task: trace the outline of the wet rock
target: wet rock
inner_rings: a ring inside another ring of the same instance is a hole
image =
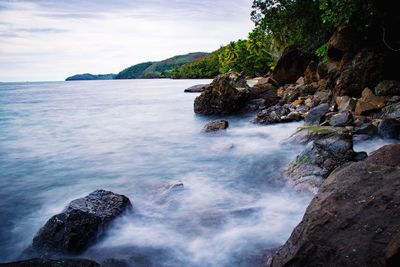
[[[101,265],[96,262],[91,260],[81,259],[61,259],[57,260],[38,258],[34,258],[36,259],[30,259],[28,260],[15,262],[0,264],[0,266],[5,267],[101,267],[99,266]]]
[[[349,131],[345,128],[338,127],[322,126],[302,126],[304,127],[299,127],[297,131],[288,138],[281,143],[289,143],[306,144],[310,142],[326,138],[330,136],[339,135],[344,137],[342,138],[348,138],[351,136]]]
[[[396,119],[400,119],[400,103],[396,103],[396,104],[389,105],[383,108],[382,111],[382,117]]]
[[[305,189],[315,193],[317,192],[323,181],[333,170],[347,162],[355,160],[357,154],[354,152],[353,147],[352,139],[342,135],[332,135],[312,142],[308,144],[304,151],[299,154],[293,162],[292,162],[285,168],[284,173],[289,182],[299,189]]]
[[[355,114],[358,115],[367,115],[384,107],[386,102],[386,98],[384,97],[379,96],[375,96],[372,91],[368,88],[365,88],[362,93],[361,97],[357,103],[355,110]]]
[[[257,113],[255,121],[257,123],[264,124],[269,125],[267,124],[272,124],[285,122],[289,122],[293,121],[300,120],[303,118],[296,115],[298,114],[293,114],[291,110],[290,109],[288,104],[282,106],[278,104],[278,105],[273,106],[263,110]]]
[[[200,93],[204,91],[205,86],[207,86],[207,84],[198,84],[200,85],[196,85],[188,88],[184,90],[184,92],[189,93]]]
[[[251,111],[256,111],[266,106],[266,100],[264,99],[253,99],[249,101],[248,101],[246,105],[247,109]]]
[[[293,231],[290,237],[269,262],[267,266],[273,267],[290,266],[296,267],[305,266],[364,266],[369,267],[398,266],[400,262],[400,244],[399,239],[400,227],[399,223],[400,219],[400,145],[389,145],[381,148],[363,161],[349,164],[336,170],[327,178],[307,209],[302,221]]]
[[[272,75],[272,78],[282,85],[282,84],[295,83],[300,76],[302,76],[310,61],[306,56],[302,55],[298,49],[293,46],[289,46],[291,47],[286,48],[281,57],[278,61]]]
[[[248,97],[247,90],[244,88],[237,88],[233,86],[237,83],[240,78],[234,73],[230,73],[218,76],[214,80],[210,85],[206,86],[204,90],[201,95],[196,98],[194,104],[194,111],[201,114],[208,115],[216,115],[233,114],[239,112],[246,104]]]
[[[395,119],[383,119],[378,125],[378,131],[380,136],[386,139],[400,139],[400,121]]]
[[[325,115],[329,110],[329,104],[325,103],[324,103],[312,109],[305,117],[305,125],[309,125],[307,126],[314,125],[319,125],[322,121],[322,120]]]
[[[385,80],[381,82],[375,87],[375,94],[378,96],[387,96],[400,95],[400,81],[389,80]]]
[[[349,125],[352,123],[353,119],[352,113],[348,111],[344,111],[346,112],[341,112],[334,115],[330,118],[329,123],[331,126],[338,127],[344,127]]]
[[[337,107],[339,112],[346,111],[354,111],[357,102],[355,99],[348,96],[338,96],[340,97],[336,97],[336,101]]]
[[[125,196],[116,194],[112,192],[103,190],[97,190],[83,198],[73,200],[61,213],[56,215],[49,219],[45,225],[41,228],[34,238],[31,247],[26,251],[25,255],[33,254],[34,255],[50,255],[59,253],[66,254],[78,254],[83,252],[101,236],[111,221],[132,207],[130,200]]]
[[[354,128],[354,134],[361,135],[366,135],[372,137],[376,136],[378,133],[378,129],[374,124],[370,123],[364,123]]]
[[[202,130],[202,132],[206,133],[215,132],[222,130],[228,129],[229,125],[228,121],[224,120],[216,120],[211,122],[210,122],[205,125]]]

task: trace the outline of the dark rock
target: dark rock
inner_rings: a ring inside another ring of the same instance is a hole
[[[362,93],[361,97],[357,103],[355,110],[355,115],[367,115],[384,107],[386,103],[386,98],[381,96],[375,96],[372,91],[368,88],[365,88]]]
[[[41,228],[34,238],[31,246],[24,254],[44,255],[49,254],[49,255],[61,253],[64,254],[78,254],[83,252],[101,236],[110,222],[125,211],[131,208],[131,202],[126,196],[115,194],[109,191],[101,190],[97,190],[83,198],[73,200],[61,213],[54,216]]]
[[[284,173],[289,182],[299,189],[307,189],[315,194],[325,178],[336,168],[347,162],[356,160],[356,154],[353,149],[352,139],[343,135],[332,135],[312,142],[308,144],[304,151],[299,154],[293,162],[292,162],[285,168]]]
[[[345,54],[346,54],[354,50],[356,45],[354,41],[354,36],[355,34],[353,30],[349,27],[344,27],[342,26],[337,29],[329,40],[328,43],[328,49],[327,54],[330,60],[333,61],[341,61]]]
[[[218,131],[227,129],[229,126],[229,125],[228,121],[224,120],[217,120],[210,122],[205,125],[202,130],[202,132],[208,133],[211,132],[216,132]]]
[[[305,117],[305,125],[319,125],[327,112],[329,111],[329,105],[330,104],[324,103],[312,109]]]
[[[34,258],[36,259],[31,259],[23,261],[13,262],[0,264],[1,267],[101,267],[99,266],[101,265],[96,262],[91,260],[81,259],[61,259],[57,260],[38,258]]]
[[[317,70],[318,80],[325,79],[328,77],[328,68],[326,64],[322,62],[319,62],[318,67],[317,65]]]
[[[188,88],[184,90],[184,92],[189,93],[200,93],[204,91],[205,86],[207,86],[207,84],[198,84],[200,85],[196,85]]]
[[[314,61],[311,61],[308,65],[304,73],[304,82],[308,84],[309,83],[316,82],[319,80],[318,77],[317,71],[318,65],[318,63]]]
[[[349,125],[352,123],[353,119],[352,113],[348,111],[344,111],[346,112],[341,112],[334,115],[330,118],[329,123],[331,126],[338,127],[344,127]]]
[[[350,138],[350,132],[345,128],[338,127],[322,126],[304,126],[299,128],[296,132],[287,139],[281,143],[289,143],[306,144],[312,141],[314,141],[327,138],[327,137],[335,135],[340,135],[344,138]]]
[[[273,106],[263,110],[257,113],[255,121],[257,123],[264,124],[269,125],[267,124],[272,124],[286,122],[290,122],[303,119],[302,118],[302,117],[295,114],[291,111],[288,104],[282,106],[278,104],[278,105]]]
[[[387,139],[400,139],[400,121],[395,119],[383,119],[378,125],[378,131],[380,136]]]
[[[354,161],[361,161],[368,157],[368,154],[365,152],[356,152],[354,159]]]
[[[218,76],[214,80],[210,85],[206,86],[204,90],[201,95],[196,98],[194,104],[194,111],[201,114],[208,115],[220,115],[233,114],[239,112],[246,104],[248,97],[247,90],[243,88],[236,88],[232,85],[238,83],[239,78],[236,73],[230,73]]]
[[[383,108],[382,111],[382,116],[388,118],[396,119],[400,119],[400,103],[396,103],[396,104],[389,105]]]
[[[246,105],[247,109],[251,111],[256,111],[264,107],[265,107],[266,101],[265,99],[253,99],[249,101],[248,101]]]
[[[374,124],[370,123],[364,123],[359,126],[355,127],[354,132],[354,134],[361,135],[367,135],[372,137],[377,135],[378,133],[378,129]]]
[[[343,65],[340,70],[340,75],[336,81],[334,91],[334,96],[342,96],[346,95],[352,97],[360,97],[360,96],[365,87],[373,88],[382,80],[383,76],[384,56],[371,50],[365,49],[357,53],[352,59],[345,63]]]
[[[258,84],[248,89],[250,99],[264,99],[264,105],[267,107],[274,105],[279,101],[279,99],[277,95],[277,88],[274,86],[268,83],[263,83],[265,84]]]
[[[375,94],[378,96],[385,96],[400,95],[400,81],[389,80],[385,80],[381,82],[375,87]]]
[[[300,51],[293,46],[289,46],[291,47],[286,48],[281,57],[278,61],[272,75],[272,78],[282,85],[282,84],[295,83],[300,76],[302,76],[310,61],[310,59],[306,56],[302,55]]]
[[[293,267],[310,266],[364,266],[368,267],[399,266],[400,252],[400,223],[400,145],[389,145],[381,148],[363,161],[350,164],[336,170],[327,178],[307,209],[302,221],[294,230],[286,243],[279,250],[267,266],[274,267],[289,266]]]

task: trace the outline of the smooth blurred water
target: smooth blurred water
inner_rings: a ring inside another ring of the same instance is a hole
[[[113,258],[138,266],[254,266],[254,260],[266,249],[282,244],[287,239],[295,225],[300,221],[311,196],[295,192],[282,183],[279,170],[297,154],[299,148],[279,145],[279,141],[289,136],[299,124],[282,124],[265,127],[250,123],[250,115],[227,117],[231,127],[224,133],[213,135],[200,134],[200,130],[206,122],[216,119],[193,114],[193,101],[197,94],[184,94],[183,89],[206,81],[186,80],[129,80],[124,81],[98,81],[0,84],[0,262],[14,260],[31,241],[38,229],[53,215],[59,212],[73,199],[84,196],[97,189],[104,189],[127,195],[134,205],[134,213],[116,220],[103,240],[87,251],[83,256],[102,261]],[[165,192],[167,186],[180,181],[184,184],[184,188]]]

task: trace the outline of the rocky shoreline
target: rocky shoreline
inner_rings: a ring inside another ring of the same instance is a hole
[[[369,47],[360,47],[352,38],[349,29],[340,28],[329,41],[328,54],[330,58],[329,62],[315,62],[312,57],[303,55],[294,47],[288,47],[273,71],[264,77],[250,78],[234,72],[216,77],[211,84],[191,88],[186,92],[201,92],[194,102],[194,111],[199,114],[224,116],[245,112],[255,112],[254,123],[265,125],[304,120],[304,125],[284,142],[302,144],[304,149],[283,171],[288,184],[300,190],[307,190],[315,195],[301,222],[293,231],[292,235],[282,247],[266,252],[265,265],[273,267],[278,266],[400,266],[400,145],[387,145],[370,154],[353,151],[354,142],[376,138],[387,139],[397,143],[400,138],[400,82],[387,78],[381,54]],[[77,257],[99,239],[112,221],[125,212],[130,212],[132,205],[127,197],[99,189],[83,198],[72,201],[61,213],[52,217],[36,235],[31,245],[22,255],[24,261],[0,265],[5,266],[101,266],[96,262],[81,260],[52,260],[48,258]],[[220,120],[208,123],[201,132],[214,133],[228,128],[228,121]]]

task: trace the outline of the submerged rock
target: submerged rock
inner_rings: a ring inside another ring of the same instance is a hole
[[[220,115],[233,114],[238,112],[245,106],[248,99],[248,94],[245,88],[234,87],[240,78],[234,73],[229,73],[227,74],[218,76],[214,80],[210,85],[206,86],[204,90],[201,95],[196,98],[194,102],[194,112],[206,115]]]
[[[306,144],[312,141],[323,139],[330,136],[337,135],[344,136],[345,138],[350,137],[350,132],[345,128],[338,127],[322,126],[302,126],[304,127],[299,127],[297,131],[292,135],[290,137],[283,141],[283,143],[293,143]]]
[[[309,266],[342,266],[391,267],[400,266],[400,178],[400,145],[389,145],[381,148],[373,153],[363,161],[350,164],[336,170],[327,178],[307,209],[302,221],[293,231],[290,237],[269,262],[266,266],[273,267],[290,266],[294,267]]]
[[[205,87],[208,85],[206,84],[198,84],[200,85],[195,85],[184,90],[184,92],[189,93],[199,93],[203,92]]]
[[[5,267],[101,267],[99,266],[101,265],[96,262],[91,260],[81,259],[61,259],[57,260],[38,258],[34,258],[36,259],[33,259],[22,261],[0,264],[0,266]]]
[[[228,128],[229,126],[229,122],[225,120],[216,120],[211,122],[210,122],[205,125],[202,130],[202,132],[206,133],[215,132],[222,130],[224,130]]]
[[[125,196],[116,194],[112,192],[103,190],[97,190],[85,197],[74,200],[64,209],[62,213],[56,215],[49,219],[45,225],[41,228],[34,238],[31,246],[24,254],[40,255],[65,254],[79,254],[83,252],[101,236],[109,223],[124,212],[132,207],[130,200]]]

